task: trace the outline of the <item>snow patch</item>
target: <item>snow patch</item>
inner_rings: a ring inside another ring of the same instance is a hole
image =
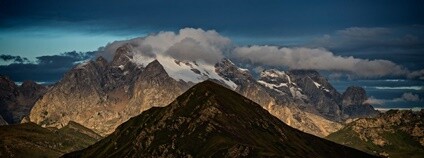
[[[247,69],[241,68],[239,68],[237,69],[243,72],[249,72],[249,70]]]
[[[285,72],[284,71],[280,71],[272,69],[270,70],[264,71],[261,73],[261,77],[270,77],[275,78],[285,76]]]
[[[274,84],[271,84],[261,80],[258,80],[257,82],[265,86],[266,87],[271,89],[280,93],[284,93],[283,92],[275,88],[279,88]]]
[[[123,65],[119,65],[118,67],[122,70],[124,70],[125,66]]]
[[[317,88],[320,88],[321,86],[322,85],[314,81],[313,82]]]
[[[214,65],[208,64],[205,62],[201,61],[193,62],[181,61],[177,61],[173,58],[165,56],[159,55],[156,58],[161,64],[164,68],[168,75],[178,81],[181,80],[187,82],[198,83],[208,79],[215,79],[221,81],[230,87],[234,90],[237,88],[237,85],[233,82],[225,79],[220,76],[216,73]],[[196,73],[193,69],[200,71],[200,73]]]
[[[313,82],[317,88],[323,90],[327,92],[331,92],[329,90],[325,88],[320,84],[314,81]]]

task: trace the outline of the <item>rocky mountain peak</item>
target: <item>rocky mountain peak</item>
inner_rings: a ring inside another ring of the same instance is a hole
[[[158,60],[154,60],[145,67],[144,72],[150,76],[167,75],[168,77],[168,75],[163,66]]]
[[[12,93],[16,90],[17,86],[16,85],[13,81],[8,78],[10,77],[0,75],[0,91],[9,92],[13,92]],[[2,93],[4,92],[0,92]]]
[[[35,82],[30,80],[27,80],[23,82],[21,86],[22,87],[28,87],[28,88],[37,86],[39,85]]]
[[[131,45],[127,43],[127,44],[124,45],[116,49],[115,54],[111,63],[115,66],[123,65],[125,66],[132,58],[133,60],[133,54],[131,53],[132,49],[133,49]]]
[[[367,99],[366,90],[361,87],[353,86],[349,86],[343,94],[342,96],[343,100],[343,104],[346,105],[360,105]]]
[[[43,94],[44,94],[47,89],[45,86],[36,83],[36,82],[29,80],[26,81],[24,81],[22,85],[19,88],[20,94],[25,98],[33,98],[29,100],[31,100],[35,101],[39,97]]]
[[[244,85],[244,82],[247,82],[254,81],[254,80],[253,76],[249,73],[249,70],[240,68],[238,67],[232,62],[229,59],[225,58],[219,62],[215,64],[215,71],[221,76],[228,80],[232,79],[231,80],[238,85]]]
[[[364,103],[367,98],[366,91],[362,87],[352,86],[347,88],[347,90],[343,93],[342,98],[342,104],[344,117],[354,118],[361,117],[373,117],[377,115],[379,113],[369,104]]]
[[[103,67],[107,65],[108,63],[108,62],[104,57],[100,56],[98,58],[97,56],[95,63],[98,65]]]

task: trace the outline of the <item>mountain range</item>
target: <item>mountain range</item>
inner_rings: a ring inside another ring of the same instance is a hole
[[[256,103],[231,90],[217,84],[212,81],[207,80],[192,87],[167,106],[163,107],[153,107],[119,126],[112,134],[95,144],[85,149],[64,155],[64,157],[374,157],[358,150],[340,145],[312,135],[304,133],[287,125],[272,115]]]
[[[341,128],[341,122],[347,119],[361,117],[369,117],[378,114],[371,106],[363,102],[366,98],[365,91],[359,87],[351,87],[343,94],[338,93],[324,77],[314,70],[293,70],[285,72],[272,69],[262,71],[259,77],[255,77],[247,70],[237,66],[228,59],[224,59],[214,65],[199,61],[181,61],[165,56],[158,55],[153,58],[138,56],[129,43],[117,49],[112,60],[108,61],[100,55],[97,59],[88,61],[78,65],[64,75],[63,79],[50,88],[43,97],[36,102],[29,115],[29,120],[45,127],[63,128],[69,121],[74,121],[87,127],[104,136],[112,133],[117,126],[131,118],[152,107],[161,107],[167,105],[192,86],[207,79],[213,80],[222,85],[233,90],[257,103],[281,120],[291,126],[306,132],[323,137]]]

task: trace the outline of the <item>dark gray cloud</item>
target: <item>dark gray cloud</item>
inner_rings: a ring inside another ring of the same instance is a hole
[[[277,37],[283,35],[298,35],[322,33],[352,26],[388,26],[424,24],[423,12],[423,1],[418,0],[400,1],[396,0],[358,1],[348,1],[326,0],[310,3],[300,3],[294,0],[279,1],[241,0],[228,1],[220,0],[208,0],[204,1],[190,0],[169,1],[159,0],[125,0],[121,1],[109,0],[93,0],[89,1],[83,0],[64,1],[48,0],[39,1],[29,0],[2,0],[0,4],[0,28],[7,29],[32,26],[74,27],[83,28],[95,32],[115,31],[120,32],[130,32],[172,30],[174,31],[184,27],[199,27],[205,29],[215,29],[225,34],[254,37]]]
[[[0,59],[7,62],[11,62],[20,63],[29,62],[29,60],[25,57],[17,56],[2,54],[0,55]]]
[[[336,31],[333,33],[324,35],[316,39],[306,46],[313,47],[322,47],[336,53],[337,55],[352,56],[360,58],[377,59],[383,59],[390,60],[415,70],[424,68],[424,63],[420,61],[424,58],[424,26],[418,25],[413,26],[393,28],[375,27],[352,27]]]
[[[95,52],[77,52],[69,52],[63,53],[59,55],[45,56],[41,56],[37,57],[37,61],[33,62],[28,62],[24,63],[20,62],[16,62],[8,65],[0,65],[0,74],[8,76],[13,80],[19,82],[26,80],[30,80],[48,82],[55,82],[59,80],[62,76],[65,73],[76,64],[82,61],[90,59],[93,57]]]
[[[390,102],[397,102],[395,103],[402,102],[419,102],[423,100],[418,94],[416,94],[409,92],[404,92],[399,98],[387,99],[379,99],[372,97],[369,98],[364,102],[373,105],[383,105]]]

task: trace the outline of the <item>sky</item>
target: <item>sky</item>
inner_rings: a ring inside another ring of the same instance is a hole
[[[256,0],[246,0],[224,1],[220,0],[202,1],[187,0],[173,1],[154,0],[150,1],[136,0],[123,0],[119,1],[103,0],[85,1],[81,0],[67,1],[45,0],[41,1],[25,0],[0,0],[0,74],[4,74],[19,82],[28,79],[44,82],[55,82],[68,70],[77,63],[92,58],[97,51],[117,41],[128,41],[139,37],[154,36],[163,32],[172,32],[180,36],[185,36],[180,32],[186,28],[200,29],[205,32],[212,30],[224,38],[228,38],[234,49],[232,53],[224,53],[225,58],[229,54],[234,60],[247,61],[253,65],[265,65],[288,68],[314,68],[330,72],[330,77],[341,78],[398,78],[419,79],[424,76],[424,1],[416,0],[348,0],[344,1],[332,0],[313,1],[275,0],[264,1]],[[319,61],[319,65],[313,63]]]

